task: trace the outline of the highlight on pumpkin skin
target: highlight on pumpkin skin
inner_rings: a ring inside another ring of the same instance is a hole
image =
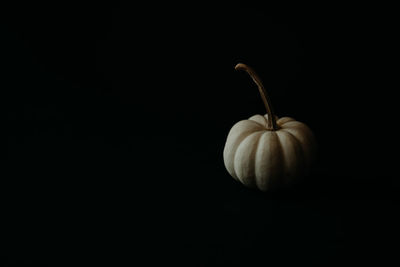
[[[270,99],[266,91],[260,78],[257,74],[252,68],[247,65],[242,63],[238,63],[235,67],[235,70],[242,70],[247,72],[258,87],[260,94],[266,108],[269,120],[268,121],[267,129],[269,130],[273,130],[274,131],[278,129],[275,116]]]

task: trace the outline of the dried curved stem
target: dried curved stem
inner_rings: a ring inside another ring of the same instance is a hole
[[[277,127],[275,115],[272,107],[271,102],[264,87],[260,78],[254,70],[250,67],[245,64],[241,63],[239,63],[235,66],[235,70],[243,70],[247,72],[258,87],[260,94],[266,108],[268,116],[267,125],[267,129],[270,130],[277,130],[278,127]]]

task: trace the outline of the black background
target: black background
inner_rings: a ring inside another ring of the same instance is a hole
[[[387,264],[396,260],[398,233],[397,221],[399,184],[394,175],[396,122],[391,116],[395,110],[390,79],[394,73],[391,46],[394,33],[390,7],[365,6],[289,5],[279,7],[248,2],[233,2],[224,6],[200,4],[137,4],[122,2],[57,1],[57,3],[20,3],[2,8],[1,86],[2,126],[5,141],[1,181],[2,197],[2,264],[6,266],[58,266],[110,264],[183,264],[187,266],[232,265],[286,266],[341,265],[345,262]],[[309,125],[316,135],[319,146],[319,157],[312,174],[304,183],[292,189],[262,193],[244,187],[230,178],[223,165],[222,153],[226,136],[235,122],[265,111],[255,86],[246,74],[235,72],[233,66],[239,62],[246,63],[258,71],[269,93],[278,116],[290,116]]]

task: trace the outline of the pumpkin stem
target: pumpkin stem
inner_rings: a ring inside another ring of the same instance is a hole
[[[241,63],[239,63],[235,66],[235,70],[243,70],[247,72],[258,87],[260,94],[266,108],[268,116],[267,125],[267,129],[270,130],[277,130],[278,127],[277,127],[275,115],[272,107],[271,102],[264,87],[260,78],[254,70],[250,67],[245,64]]]

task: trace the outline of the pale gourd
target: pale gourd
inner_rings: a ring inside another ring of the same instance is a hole
[[[266,115],[255,115],[246,120],[239,121],[231,128],[226,141],[223,153],[224,163],[227,170],[232,177],[249,187],[257,188],[262,191],[291,186],[300,181],[302,177],[308,174],[311,167],[315,159],[316,147],[315,137],[309,127],[305,124],[288,117],[279,118],[275,116],[268,96],[260,79],[253,69],[244,64],[240,63],[235,66],[235,70],[245,70],[252,78],[257,85],[264,103],[267,111]]]

